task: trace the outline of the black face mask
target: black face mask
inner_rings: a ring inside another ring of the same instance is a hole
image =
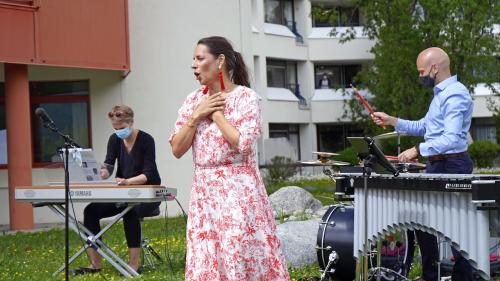
[[[436,77],[431,78],[430,75],[431,70],[430,72],[429,70],[429,74],[424,76],[420,76],[419,78],[421,83],[423,87],[428,88],[433,88],[435,85],[435,81]]]

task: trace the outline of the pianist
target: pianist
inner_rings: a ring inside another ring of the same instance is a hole
[[[422,85],[433,89],[434,95],[428,111],[425,117],[417,121],[405,120],[390,116],[382,112],[375,112],[373,118],[376,123],[394,126],[397,131],[409,135],[424,136],[425,142],[420,143],[400,154],[398,158],[402,162],[408,162],[420,155],[427,157],[427,173],[470,174],[473,168],[471,159],[467,153],[467,134],[471,125],[472,111],[472,99],[466,87],[458,81],[456,76],[452,76],[450,72],[450,61],[448,56],[442,49],[434,47],[423,51],[418,55],[416,63]],[[437,241],[433,235],[420,231],[415,231],[422,255],[423,277],[424,281],[438,281],[438,275],[436,263],[439,259]],[[453,270],[452,281],[462,280],[473,281],[472,268],[468,261],[454,248],[451,249],[456,260]]]
[[[116,181],[118,185],[159,185],[161,181],[155,160],[155,145],[153,137],[147,133],[133,127],[134,119],[134,113],[130,107],[123,105],[116,105],[108,114],[114,132],[109,138],[106,157],[104,162],[105,166],[101,171],[102,178],[106,179],[113,173],[115,162],[117,166]],[[142,203],[129,212],[123,217],[125,234],[129,252],[129,264],[134,270],[138,270],[139,262],[141,233],[140,226],[140,215],[152,212],[159,207],[159,203]],[[97,234],[100,230],[100,219],[110,217],[119,214],[126,207],[112,203],[91,203],[84,208],[84,224],[92,233]],[[100,256],[92,247],[87,250],[92,264],[90,268],[81,268],[75,271],[79,274],[97,272],[101,269]]]

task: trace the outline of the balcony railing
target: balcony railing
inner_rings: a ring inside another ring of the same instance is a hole
[[[303,37],[299,33],[296,26],[296,22],[294,21],[286,21],[286,25],[292,32],[296,37],[296,42],[299,43],[304,43]]]
[[[299,100],[299,108],[302,109],[309,109],[310,107],[305,97],[301,95],[300,90],[300,85],[295,83],[289,83],[288,85],[287,83],[287,87]]]

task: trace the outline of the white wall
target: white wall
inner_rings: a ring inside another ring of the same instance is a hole
[[[157,163],[163,184],[178,188],[179,200],[186,210],[189,195],[193,168],[191,152],[187,153],[182,159],[178,160],[172,156],[168,138],[173,128],[177,115],[177,111],[186,96],[199,86],[195,80],[190,68],[194,47],[200,38],[213,35],[221,35],[231,40],[235,49],[241,52],[249,68],[253,68],[252,48],[250,39],[251,29],[250,1],[243,0],[233,1],[216,0],[204,1],[189,0],[177,1],[151,0],[129,0],[129,26],[131,71],[124,79],[121,72],[47,67],[35,66],[29,68],[30,80],[63,80],[88,79],[90,83],[90,97],[92,136],[92,142],[98,159],[104,159],[108,137],[113,132],[105,113],[115,104],[123,103],[131,106],[135,112],[135,126],[149,133],[155,138],[157,151]],[[8,224],[7,170],[0,170],[0,224]],[[59,221],[56,217],[45,210],[35,210],[35,223]],[[33,169],[33,184],[46,184],[48,180],[46,176],[47,169]],[[168,213],[173,214],[180,211],[174,203],[169,203],[172,208]],[[62,171],[58,168],[55,172],[62,178]],[[81,206],[76,212],[81,214]],[[0,73],[3,77],[3,66]]]
[[[482,95],[480,96],[473,96],[473,118],[490,117],[492,116],[492,112],[488,109],[488,105],[490,104],[489,98],[490,100],[491,96],[486,96]],[[493,97],[497,104],[498,104],[499,99],[497,97]]]
[[[191,150],[178,161],[172,154],[168,139],[173,129],[178,110],[187,95],[199,86],[190,68],[194,49],[197,41],[203,37],[214,35],[223,36],[231,40],[235,49],[243,53],[245,61],[250,69],[254,68],[250,39],[251,32],[250,1],[243,0],[235,1],[214,0],[208,1],[185,0],[181,1],[171,1],[157,0],[153,1],[129,0],[129,19],[132,71],[123,82],[124,102],[133,105],[136,111],[136,119],[141,128],[149,132],[155,137],[157,150],[157,164],[164,184],[177,188],[179,200],[186,210],[190,190],[193,168]],[[179,209],[174,206],[171,213]]]

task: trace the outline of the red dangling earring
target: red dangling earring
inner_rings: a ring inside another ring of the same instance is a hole
[[[223,79],[222,71],[223,70],[219,69],[218,77],[219,79],[221,90],[222,91],[226,90],[225,89],[225,87]]]
[[[204,88],[202,93],[205,94],[207,94],[209,89],[208,86],[208,85],[204,87],[206,88]]]

